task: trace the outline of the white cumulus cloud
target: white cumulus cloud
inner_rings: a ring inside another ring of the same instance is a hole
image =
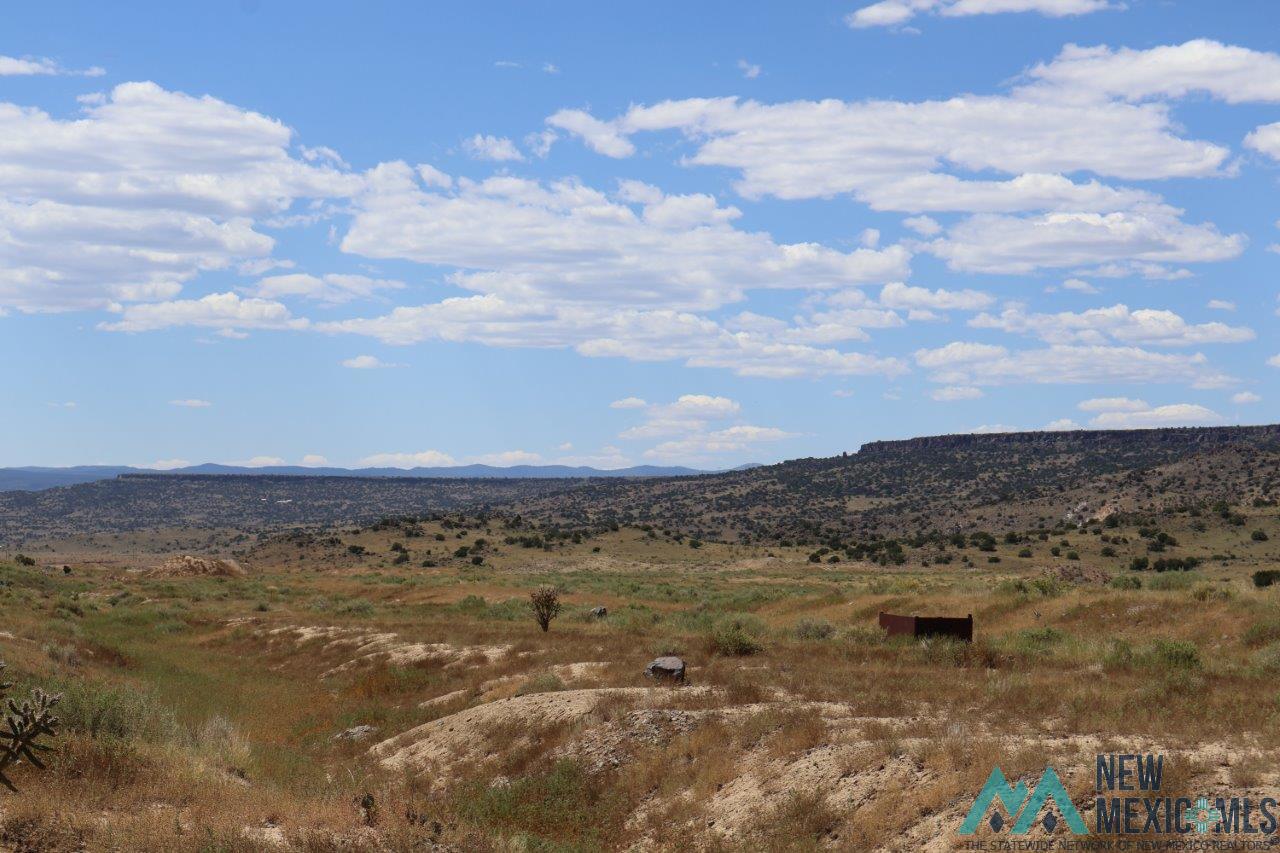
[[[27,311],[53,311],[111,307],[115,303],[172,299],[198,274],[269,258],[275,240],[255,229],[256,219],[287,215],[297,201],[352,195],[363,181],[324,159],[309,161],[291,154],[292,132],[280,122],[209,97],[195,97],[166,90],[153,83],[125,83],[84,104],[81,114],[64,120],[34,108],[0,101],[0,305]]]
[[[918,350],[915,355],[917,363],[930,371],[930,380],[944,385],[1077,384],[1127,382],[1142,383],[1180,383],[1199,388],[1217,388],[1232,383],[1232,378],[1210,367],[1204,354],[1185,355],[1152,352],[1138,347],[1063,345],[1014,352],[1000,346],[965,342],[952,342],[942,347]]]
[[[501,467],[508,467],[522,465],[534,465],[543,463],[543,457],[538,453],[521,450],[510,450],[476,456],[475,461],[483,464]]]
[[[1105,411],[1091,419],[1090,424],[1095,427],[1106,429],[1132,429],[1180,426],[1201,426],[1217,424],[1223,422],[1222,416],[1201,405],[1185,403],[1180,403],[1133,411]]]
[[[1191,324],[1172,311],[1151,309],[1131,310],[1122,303],[1106,308],[1089,309],[1083,312],[1062,312],[1054,314],[1029,313],[1020,307],[1007,308],[998,315],[981,314],[968,321],[973,328],[996,329],[1011,333],[1033,335],[1049,343],[1105,344],[1111,341],[1126,343],[1173,347],[1245,342],[1257,337],[1251,328],[1229,326],[1218,322]]]
[[[258,455],[245,460],[232,461],[224,464],[233,466],[254,468],[282,466],[286,464],[285,460],[279,456],[262,455]]]
[[[155,470],[172,470],[191,466],[191,462],[185,459],[176,458],[154,460],[153,462],[143,464],[137,467]]]
[[[948,17],[962,17],[1008,13],[1033,12],[1049,17],[1063,17],[1086,14],[1119,7],[1108,0],[881,0],[875,3],[859,8],[845,17],[846,24],[853,29],[876,27],[895,27],[905,24],[919,14],[935,14]]]
[[[633,405],[625,407],[643,412],[644,421],[621,432],[619,437],[628,441],[664,439],[641,454],[647,459],[688,464],[709,464],[715,457],[731,453],[743,453],[757,446],[791,438],[796,434],[778,428],[732,422],[739,419],[742,405],[727,397],[705,394],[685,394],[670,403]]]
[[[361,298],[371,297],[381,290],[396,290],[404,288],[404,284],[398,280],[377,279],[357,274],[328,274],[321,276],[299,273],[290,273],[262,278],[252,289],[253,295],[265,299],[277,299],[295,297],[309,299],[331,304],[338,304]]]
[[[646,401],[641,398],[632,396],[616,400],[610,403],[610,408],[617,409],[635,409],[647,407]]]
[[[1050,422],[1043,427],[1042,431],[1050,432],[1079,430],[1082,427],[1077,422],[1069,418],[1062,418]]]
[[[378,369],[398,367],[402,365],[385,362],[375,356],[369,355],[361,355],[346,359],[341,362],[342,366],[353,369]]]
[[[418,467],[448,467],[458,464],[454,458],[446,453],[434,450],[426,450],[417,452],[378,453],[362,458],[359,462],[360,467],[387,467],[408,469]]]
[[[995,298],[989,294],[973,290],[950,291],[943,289],[930,290],[926,288],[910,286],[902,283],[890,283],[882,289],[879,298],[879,303],[889,308],[944,310],[979,310],[995,303]]]
[[[126,332],[144,332],[178,326],[206,327],[227,330],[246,329],[300,329],[308,327],[309,321],[304,318],[294,318],[282,303],[256,298],[243,298],[232,292],[210,294],[199,299],[135,304],[120,308],[120,320],[101,323],[99,327],[109,331]]]
[[[105,72],[102,68],[94,66],[83,70],[74,70],[65,68],[55,60],[45,57],[30,57],[18,58],[4,55],[0,55],[0,77],[9,76],[74,76],[95,77],[102,76]]]
[[[464,141],[463,146],[470,156],[476,159],[504,162],[513,161],[522,161],[524,156],[509,138],[477,134]]]
[[[1080,410],[1088,412],[1139,412],[1148,410],[1152,408],[1144,400],[1122,397],[1112,397],[1110,398],[1094,398],[1082,401],[1077,405]]]
[[[947,386],[932,391],[930,395],[934,400],[948,402],[978,399],[984,396],[984,392],[979,388],[971,386]]]

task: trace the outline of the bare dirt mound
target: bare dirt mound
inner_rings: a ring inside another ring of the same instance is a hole
[[[147,574],[154,577],[203,576],[244,577],[248,573],[233,559],[201,557],[190,555],[178,555],[169,558],[159,565],[150,570]]]
[[[407,641],[392,632],[365,632],[354,629],[331,626],[285,626],[265,631],[265,636],[274,639],[292,640],[298,648],[315,641],[322,641],[321,651],[325,654],[333,653],[342,655],[344,661],[322,673],[321,678],[329,678],[367,665],[382,664],[405,666],[425,662],[436,662],[444,668],[490,664],[506,656],[511,650],[510,645],[474,646],[457,646],[446,643],[427,643]]]
[[[431,721],[373,746],[369,752],[389,769],[443,769],[455,763],[482,759],[494,753],[493,742],[514,728],[524,737],[537,737],[539,732],[561,724],[571,724],[583,720],[607,699],[641,700],[650,695],[668,692],[656,688],[634,687],[616,687],[560,691],[532,694],[494,701]]]

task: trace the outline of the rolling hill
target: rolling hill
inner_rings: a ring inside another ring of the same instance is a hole
[[[564,526],[651,525],[709,540],[812,543],[840,539],[977,529],[998,532],[1055,523],[1065,517],[1085,518],[1115,511],[1153,511],[1186,505],[1273,499],[1280,494],[1280,425],[1123,431],[1081,431],[939,436],[867,444],[854,454],[796,460],[723,473],[622,478],[312,476],[220,474],[127,474],[113,479],[43,490],[0,494],[0,536],[11,542],[34,536],[181,526],[230,528],[245,531],[456,511],[508,513]]]

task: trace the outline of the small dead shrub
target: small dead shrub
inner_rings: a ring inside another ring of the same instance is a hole
[[[530,606],[536,622],[544,633],[548,631],[551,621],[559,615],[562,606],[560,602],[558,590],[552,586],[542,586],[530,593]]]

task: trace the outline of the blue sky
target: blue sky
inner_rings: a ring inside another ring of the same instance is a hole
[[[606,466],[682,463],[708,467],[835,453],[881,438],[980,430],[1132,427],[1277,421],[1280,131],[1280,12],[1274,4],[1085,0],[888,0],[878,3],[429,4],[243,3],[24,4],[8,10],[0,41],[0,382],[9,409],[0,423],[0,464],[243,462],[335,465],[560,462]]]

